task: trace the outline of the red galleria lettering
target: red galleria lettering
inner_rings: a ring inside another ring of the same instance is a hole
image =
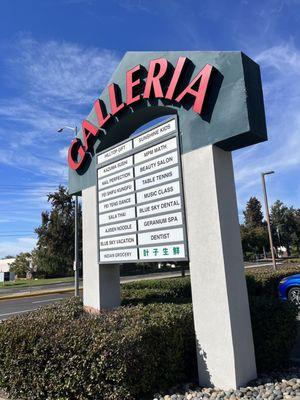
[[[184,74],[184,69],[188,61],[187,57],[179,57],[176,65],[171,75],[170,72],[170,65],[165,58],[161,58],[150,61],[148,71],[145,82],[142,81],[141,74],[143,67],[139,64],[126,72],[126,103],[122,100],[118,84],[113,83],[109,85],[108,90],[110,106],[110,113],[107,112],[106,105],[101,99],[97,99],[94,104],[94,108],[98,123],[96,126],[85,119],[82,123],[82,128],[83,142],[77,138],[73,140],[69,148],[68,157],[69,167],[74,170],[79,170],[84,164],[87,154],[98,134],[100,129],[104,127],[111,118],[116,115],[124,108],[144,99],[156,98],[165,99],[178,103],[182,103],[188,98],[193,100],[193,111],[200,115],[203,114],[204,106],[208,87],[212,77],[213,66],[208,64],[201,70],[185,88],[178,93],[178,86]]]

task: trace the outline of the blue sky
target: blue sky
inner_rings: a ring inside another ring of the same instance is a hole
[[[260,171],[274,169],[277,174],[267,177],[270,202],[280,199],[291,206],[300,207],[300,182],[299,178],[300,148],[300,0],[267,1],[163,0],[2,0],[0,4],[0,110],[0,257],[32,249],[35,243],[34,228],[39,225],[41,211],[47,208],[46,195],[60,184],[67,184],[66,150],[73,133],[56,134],[57,128],[63,125],[78,125],[91,109],[94,99],[99,95],[126,50],[242,50],[261,65],[269,141],[233,153],[240,216],[249,196],[254,195],[261,199]]]

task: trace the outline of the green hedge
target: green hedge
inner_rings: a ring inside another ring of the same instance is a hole
[[[277,271],[266,269],[261,270],[253,269],[248,271],[246,277],[249,295],[249,300],[257,365],[258,371],[266,371],[278,368],[288,361],[289,354],[295,342],[296,336],[296,324],[295,320],[297,312],[294,306],[286,302],[283,302],[278,299],[278,285],[281,278],[298,272],[300,267],[294,268],[282,268]],[[122,291],[123,304],[147,304],[149,303],[171,301],[174,303],[187,302],[191,302],[190,277],[178,278],[156,281],[146,281],[129,284],[130,286],[126,284]],[[166,289],[164,293],[164,286]]]
[[[174,279],[146,281],[124,285],[122,292],[123,303],[131,306],[121,307],[113,312],[92,316],[83,312],[81,304],[74,299],[47,307],[23,316],[19,316],[0,324],[0,386],[8,391],[11,396],[29,400],[140,399],[146,394],[165,389],[173,385],[192,380],[195,376],[195,346],[189,277]],[[261,271],[247,271],[247,283],[252,285],[249,298],[257,365],[259,371],[265,371],[282,367],[287,360],[296,336],[295,308],[288,303],[279,301],[274,293],[283,272]],[[266,296],[257,296],[266,287]]]
[[[153,300],[159,299],[163,301],[170,301],[171,298],[176,302],[191,298],[190,277],[186,277],[184,278],[173,278],[161,280],[154,280],[134,282],[123,285],[122,291],[124,304],[138,303],[140,298],[142,303]],[[300,273],[300,265],[293,266],[288,263],[281,267],[278,267],[276,271],[270,268],[261,267],[259,268],[250,268],[246,270],[246,279],[249,296],[269,296],[273,298],[278,298],[278,287],[280,280],[284,277],[295,274]]]
[[[251,317],[256,360],[257,368],[259,372],[265,372],[283,368],[288,362],[289,354],[295,343],[297,333],[296,324],[297,309],[293,305],[268,296],[250,296],[249,301]]]
[[[246,270],[246,276],[248,291],[249,296],[265,296],[278,297],[278,286],[281,279],[287,276],[300,273],[300,265],[293,266],[289,264],[285,264],[284,266],[278,267],[276,271],[270,268],[254,268]]]
[[[146,304],[154,302],[160,302],[164,303],[168,302],[179,303],[191,301],[191,291],[190,280],[189,276],[184,278],[174,278],[158,280],[139,281],[125,284],[122,288],[122,304],[127,305],[140,304],[138,303]]]
[[[34,400],[57,399],[61,400],[102,399],[139,399],[145,394],[160,389],[165,389],[175,384],[189,380],[191,371],[195,371],[195,340],[194,336],[191,305],[180,305],[164,304],[121,308],[109,313],[103,313],[97,317],[77,312],[80,308],[77,302],[72,300],[60,305],[49,306],[28,315],[15,318],[0,325],[0,387],[6,389],[10,395],[20,398]]]

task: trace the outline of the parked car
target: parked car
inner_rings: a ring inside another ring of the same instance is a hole
[[[279,295],[282,300],[288,300],[296,305],[300,307],[300,274],[296,274],[284,278],[280,281],[279,286]]]

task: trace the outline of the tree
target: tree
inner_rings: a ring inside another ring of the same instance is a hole
[[[244,224],[241,225],[241,233],[242,245],[244,253],[251,253],[252,255],[262,253],[264,248],[268,247],[268,238],[267,233],[266,224],[263,220],[263,215],[261,210],[262,206],[259,200],[255,197],[251,197],[247,203],[246,208],[243,212],[244,216]]]
[[[30,268],[31,254],[27,252],[25,253],[20,253],[20,254],[16,256],[15,261],[10,264],[10,271],[15,272],[15,273],[19,278],[22,277],[26,277],[27,273],[30,272]]]
[[[297,211],[293,207],[289,207],[279,200],[278,200],[272,205],[270,215],[273,232],[273,236],[274,240],[276,246],[283,246],[286,248],[288,257],[290,254],[290,247],[294,240],[295,242],[295,236],[297,229]]]
[[[249,201],[247,203],[245,211],[243,211],[244,217],[244,225],[248,228],[252,229],[250,228],[261,227],[263,224],[263,214],[261,210],[262,206],[259,200],[255,197],[250,197]]]
[[[294,212],[294,231],[291,237],[293,247],[294,246],[295,246],[298,256],[300,252],[300,209],[295,209]]]
[[[48,195],[48,201],[51,205],[51,210],[42,212],[42,223],[36,230],[38,237],[37,247],[33,252],[33,262],[37,267],[38,275],[53,276],[65,276],[73,274],[74,246],[74,226],[75,206],[71,196],[65,187],[59,186],[57,191]],[[81,208],[79,204],[78,216],[79,236],[79,249],[81,249]]]
[[[265,224],[259,227],[252,228],[248,228],[244,225],[241,225],[241,233],[242,245],[244,253],[251,253],[257,255],[262,254],[264,250],[268,247],[268,238]]]

